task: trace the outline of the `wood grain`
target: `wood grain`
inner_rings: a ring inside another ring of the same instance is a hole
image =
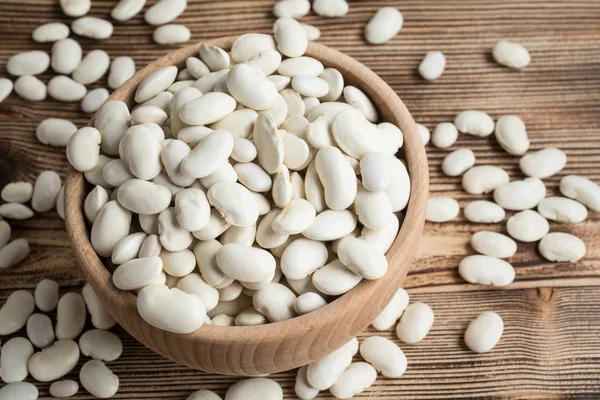
[[[378,73],[401,97],[417,121],[432,129],[438,122],[452,120],[459,111],[474,107],[488,112],[494,117],[512,113],[520,115],[526,122],[533,150],[552,145],[566,151],[570,161],[559,176],[545,180],[553,194],[561,175],[578,173],[600,182],[600,47],[600,3],[594,0],[557,1],[483,0],[419,0],[369,1],[352,1],[349,14],[344,19],[325,19],[310,14],[301,21],[319,26],[323,34],[319,41],[351,55]],[[542,310],[536,300],[537,290],[494,291],[439,294],[448,291],[480,289],[460,282],[455,267],[463,255],[470,253],[468,235],[484,226],[467,224],[462,217],[450,224],[427,224],[418,259],[405,284],[427,294],[418,294],[455,307],[452,317],[442,322],[437,311],[434,331],[446,344],[409,355],[413,360],[406,376],[413,380],[377,380],[384,399],[493,396],[516,398],[598,398],[600,391],[597,345],[598,291],[591,288],[550,290],[560,303],[553,303],[538,320],[529,316]],[[88,117],[78,112],[79,104],[61,104],[48,100],[34,104],[12,96],[0,105],[0,186],[17,179],[33,181],[40,170],[51,168],[66,172],[63,150],[38,145],[33,132],[38,122],[51,116],[64,116],[84,127]],[[33,287],[42,276],[58,279],[63,285],[78,286],[83,280],[68,245],[63,222],[50,212],[27,222],[12,222],[15,237],[29,237],[33,252],[22,266],[0,272],[0,288]],[[224,389],[232,380],[198,374],[165,360],[127,339],[135,350],[127,351],[119,368],[122,374],[121,398],[184,398],[188,390],[201,387]],[[511,287],[598,285],[600,268],[598,245],[599,214],[593,212],[586,223],[575,225],[552,224],[552,229],[578,233],[588,245],[588,256],[578,264],[545,263],[532,245],[519,244],[519,253],[511,260],[517,268],[517,281]],[[189,1],[187,12],[176,20],[189,26],[196,40],[254,31],[268,32],[274,20],[269,12],[273,1]],[[524,318],[511,320],[512,328],[521,335],[511,351],[495,351],[484,357],[463,353],[470,361],[464,365],[451,354],[460,349],[454,318],[470,319],[464,314],[483,305],[497,311],[510,304]],[[6,76],[3,66],[10,55],[26,49],[50,49],[50,45],[31,42],[30,31],[48,20],[70,23],[54,0],[3,0],[0,4],[0,76]],[[85,49],[102,48],[112,57],[131,54],[140,67],[173,49],[152,44],[151,30],[139,17],[125,24],[116,24],[115,34],[108,42],[78,38]],[[367,46],[362,39],[363,25],[380,6],[398,6],[406,21],[400,34],[386,45]],[[484,139],[461,135],[455,147],[470,147],[476,152],[477,163],[503,166],[514,178],[519,176],[516,158],[502,152],[492,138]],[[523,71],[512,71],[492,63],[490,49],[496,40],[504,38],[522,42],[532,53],[532,64]],[[439,165],[446,152],[427,146],[432,194],[448,193],[464,204],[473,198],[460,190],[460,180],[444,178]],[[423,82],[415,71],[425,51],[442,50],[449,60],[444,76],[434,83]],[[94,0],[91,15],[107,18],[116,0]],[[280,379],[290,395],[291,374]],[[474,296],[481,298],[479,306],[473,304]]]

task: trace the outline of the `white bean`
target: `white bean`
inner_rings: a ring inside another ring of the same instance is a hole
[[[0,358],[0,377],[4,383],[10,383],[23,381],[29,375],[27,364],[29,359],[33,353],[33,347],[29,340],[19,337],[14,337],[6,342],[2,347]]]
[[[471,245],[478,253],[497,258],[508,258],[514,255],[517,250],[517,244],[509,237],[500,233],[487,231],[481,231],[474,233],[471,239]]]
[[[340,243],[338,247],[338,256],[340,260],[348,269],[368,280],[378,279],[387,273],[388,265],[386,257],[373,245],[367,242],[357,238],[349,238]]]
[[[8,335],[16,332],[24,327],[29,317],[33,313],[35,306],[33,296],[28,292],[24,290],[17,290],[9,295],[5,303],[0,310],[0,335]]]
[[[317,397],[319,393],[319,390],[315,389],[308,384],[307,375],[308,366],[302,366],[297,372],[294,389],[296,396],[302,400],[311,400]]]
[[[454,124],[460,133],[465,133],[476,136],[482,137],[489,136],[494,130],[494,121],[489,115],[484,112],[475,110],[468,110],[460,113],[455,117]]]
[[[351,271],[338,260],[334,260],[316,271],[312,276],[312,282],[319,291],[327,295],[336,296],[346,293],[357,285],[363,278],[359,275]]]
[[[115,58],[112,62],[110,68],[109,76],[107,81],[109,88],[113,89],[117,89],[130,78],[135,74],[135,62],[131,57],[121,56]],[[144,2],[146,0],[140,0]]]
[[[255,224],[258,218],[258,206],[248,190],[243,186],[237,183],[225,181],[220,181],[211,186],[207,193],[207,198],[210,204],[217,209],[227,222],[235,226],[249,226]]]
[[[58,381],[52,383],[49,388],[49,392],[51,396],[58,398],[65,398],[73,396],[77,393],[79,389],[79,385],[76,381],[72,380],[64,380]]]
[[[14,85],[14,89],[17,94],[21,97],[27,100],[32,101],[41,101],[45,99],[47,94],[47,89],[45,84],[35,76],[25,75],[20,77],[15,81]]]
[[[310,312],[327,305],[327,301],[323,297],[316,293],[312,292],[306,292],[301,295],[295,300],[294,305],[295,312],[299,315],[303,315]]]
[[[89,193],[84,202],[84,213],[89,222],[93,224],[99,212],[105,204],[109,201],[108,192],[101,186],[95,186],[95,188]]]
[[[277,100],[278,92],[274,84],[265,77],[262,72],[247,64],[238,64],[231,69],[227,76],[227,86],[232,96],[240,103],[249,108],[256,110],[265,110],[274,106]]]
[[[374,245],[380,252],[386,254],[394,242],[399,230],[400,222],[396,215],[392,215],[388,224],[384,228],[377,230],[373,230],[363,227],[358,238],[366,241]]]
[[[119,383],[119,379],[102,361],[96,360],[88,360],[81,368],[79,375],[79,379],[83,387],[91,394],[99,398],[108,398],[113,396],[118,391]]]
[[[409,301],[409,296],[405,289],[399,288],[385,307],[373,321],[371,326],[378,331],[382,331],[390,329],[399,319],[404,311],[408,307]]]
[[[131,212],[123,207],[116,201],[109,201],[101,208],[94,221],[91,231],[91,242],[94,249],[100,256],[105,257],[111,256],[114,248],[122,238],[128,235],[131,222]]]
[[[401,13],[395,7],[383,7],[377,11],[366,26],[364,33],[365,39],[372,44],[381,44],[385,43],[391,39],[401,30],[404,21]]]
[[[93,329],[84,333],[79,340],[79,346],[83,355],[99,360],[106,361],[113,361],[119,358],[122,352],[123,347],[121,341],[118,336],[111,332],[99,329]]]
[[[494,191],[494,201],[505,209],[518,211],[533,208],[539,204],[546,197],[546,188],[543,182],[538,178],[527,178],[523,180],[513,181],[497,187]]]
[[[33,185],[28,182],[13,182],[8,184],[2,189],[1,193],[1,197],[5,202],[10,203],[24,203],[28,202],[31,198],[33,191]]]
[[[310,2],[307,0],[282,0],[275,3],[272,11],[275,16],[279,18],[284,17],[298,19],[304,16],[309,13],[310,9]]]
[[[325,210],[317,215],[311,224],[302,234],[310,239],[324,241],[329,241],[339,239],[351,233],[356,227],[356,216],[351,211],[347,210],[338,211],[332,210]]]
[[[243,108],[245,109],[236,110],[227,115],[215,123],[211,124],[211,129],[216,130],[223,129],[231,133],[234,138],[247,138],[252,133],[254,124],[258,116],[257,112],[251,109]],[[250,162],[248,161],[239,161],[242,162]]]
[[[54,43],[51,50],[52,58],[51,65],[55,72],[63,74],[71,74],[78,66],[82,59],[82,49],[78,42],[70,38],[65,38]]]
[[[275,23],[273,27],[274,36],[278,46],[278,50],[284,55],[288,57],[300,57],[305,53],[308,41],[306,33],[300,24],[295,19],[284,17],[280,17]]]
[[[44,144],[48,144],[52,146],[61,147],[65,147],[67,144],[70,138],[77,130],[77,126],[68,120],[59,118],[48,118],[39,123],[36,129],[36,136],[39,141]]]
[[[159,44],[168,44],[166,45],[185,43],[189,41],[191,37],[191,33],[189,29],[185,25],[179,24],[169,24],[167,25],[163,25],[155,29],[153,36],[154,41]]]
[[[502,335],[504,326],[502,318],[495,312],[488,311],[480,314],[473,320],[469,324],[464,335],[465,344],[473,351],[479,353],[485,353],[491,351],[499,341]]]
[[[360,353],[362,357],[385,376],[391,378],[398,378],[402,376],[406,370],[407,366],[407,361],[405,356],[400,347],[390,340],[380,336],[369,336],[360,344]]]
[[[1,205],[0,206],[0,216],[7,218],[21,220],[28,219],[32,217],[34,213],[30,208],[25,205],[18,203],[6,203]]]
[[[32,344],[39,348],[44,348],[55,342],[55,336],[52,322],[47,315],[37,313],[30,316],[27,322],[27,328],[26,326],[27,336]]]
[[[458,136],[458,132],[457,128],[453,123],[449,122],[442,122],[436,126],[431,136],[431,141],[433,145],[439,148],[447,148],[452,146],[456,141]]]
[[[452,152],[445,157],[442,163],[442,171],[448,176],[460,176],[472,167],[475,163],[475,156],[472,150],[468,149],[459,149]]]
[[[18,264],[26,258],[29,254],[30,250],[29,245],[27,240],[23,238],[19,238],[21,239],[16,239],[9,243],[0,249],[0,269],[9,268],[14,266]]]
[[[524,123],[521,118],[515,115],[507,115],[499,118],[496,123],[495,132],[495,136],[497,141],[504,150],[513,155],[520,155],[525,154],[528,149],[530,144]]]
[[[97,111],[106,101],[110,95],[108,91],[104,88],[97,88],[88,92],[84,97],[81,102],[81,110],[86,113],[93,113]]]
[[[320,390],[325,390],[333,386],[339,377],[352,362],[352,357],[358,348],[358,341],[354,338],[343,346],[314,362],[309,365],[307,371],[307,380],[309,385],[314,388]]]
[[[421,302],[417,302],[410,304],[404,312],[396,329],[396,333],[399,339],[405,343],[412,344],[421,341],[428,333],[434,321],[434,314],[430,306]]]
[[[530,55],[527,49],[523,46],[517,43],[504,40],[500,40],[493,46],[492,53],[493,57],[496,62],[507,67],[519,69],[526,67],[531,61]]]
[[[94,39],[107,39],[111,37],[114,29],[112,23],[106,20],[95,17],[85,16],[87,17],[82,17],[72,22],[71,29],[78,35]]]
[[[419,65],[418,70],[419,74],[425,79],[431,81],[438,79],[443,73],[445,69],[446,65],[446,59],[443,53],[439,51],[431,51],[427,52],[425,56]]]
[[[576,223],[584,221],[587,217],[588,213],[587,209],[580,203],[571,199],[563,197],[547,197],[538,204],[537,211],[546,218],[554,221],[566,223]]]
[[[559,188],[561,193],[565,196],[576,200],[594,211],[600,212],[600,186],[586,177],[575,175],[568,175],[561,179]]]
[[[330,392],[338,399],[349,399],[365,390],[373,385],[377,377],[377,371],[369,363],[363,362],[356,362],[351,364],[346,369],[338,378],[335,384],[330,388]]]
[[[504,209],[495,203],[483,200],[478,200],[468,203],[464,208],[464,215],[468,221],[480,223],[494,223],[502,221],[505,217],[505,213]]]
[[[151,325],[163,330],[176,333],[191,333],[200,327],[204,322],[206,311],[204,304],[201,299],[194,295],[186,293],[176,288],[169,289],[166,285],[152,285],[144,287],[138,294],[137,299],[137,305],[138,311],[143,319]]]
[[[36,286],[34,293],[35,300],[35,304],[41,311],[48,312],[53,311],[56,307],[58,303],[59,295],[59,286],[57,282],[53,280],[47,279],[42,279]]]
[[[508,183],[510,178],[507,172],[500,167],[483,165],[485,166],[476,166],[468,170],[462,177],[462,186],[465,191],[471,194],[477,194],[488,193],[500,186]]]
[[[26,382],[14,382],[16,383],[11,383],[0,388],[0,399],[5,400],[37,400],[39,392],[37,388],[33,384]]]
[[[225,399],[230,400],[245,400],[252,398],[267,400],[279,400],[283,399],[283,391],[279,384],[274,380],[266,378],[249,378],[240,381],[231,386],[226,393]]]
[[[81,332],[85,324],[87,314],[84,301],[81,295],[73,292],[69,292],[62,296],[58,301],[55,333],[57,339],[75,339]]]
[[[62,23],[56,22],[51,23],[47,23],[39,26],[32,32],[32,39],[36,42],[40,43],[53,42],[67,38],[69,35],[70,31],[68,26]]]
[[[0,78],[0,103],[2,102],[10,95],[14,88],[14,84],[13,83],[10,79],[6,78]]]
[[[117,323],[109,313],[102,302],[89,283],[86,283],[82,289],[82,296],[86,305],[86,307],[91,317],[91,321],[93,326],[98,329],[110,329]]]
[[[275,268],[275,259],[270,253],[260,248],[248,247],[233,243],[222,246],[216,257],[217,264],[222,271],[227,275],[237,280],[245,282],[261,282],[273,275]]]
[[[259,312],[267,317],[270,322],[276,322],[294,318],[296,314],[294,307],[296,296],[292,291],[282,284],[276,283],[268,283],[266,286],[256,291],[252,299],[254,308]]]
[[[547,234],[549,230],[549,225],[547,221],[543,216],[536,212],[531,210],[525,210],[511,216],[507,222],[507,230],[510,236],[520,241],[527,242],[534,242],[539,240]]]
[[[282,61],[278,69],[279,74],[292,78],[296,76],[302,75],[319,76],[324,70],[323,64],[319,61],[311,57],[303,56],[302,57],[290,58]]]
[[[110,59],[107,53],[102,50],[91,50],[85,57],[73,72],[72,75],[73,79],[78,82],[87,85],[96,82],[105,74],[109,67],[110,63]]]
[[[48,95],[56,100],[64,102],[72,102],[79,101],[84,97],[87,92],[86,86],[66,76],[59,75],[50,79],[47,86]]]
[[[31,376],[36,380],[42,382],[48,382],[56,380],[67,374],[76,366],[79,359],[79,348],[76,342],[70,339],[60,339],[50,346],[35,354],[29,359],[28,366]]]
[[[459,273],[463,279],[470,283],[497,286],[506,286],[513,282],[515,277],[515,271],[511,264],[503,260],[485,255],[472,255],[464,258],[459,265]]]
[[[37,75],[46,71],[50,63],[50,56],[44,51],[35,50],[33,51],[24,52],[16,54],[9,58],[6,64],[6,69],[9,74],[14,76],[33,75]]]
[[[349,8],[348,4],[346,0],[314,0],[312,7],[313,11],[318,15],[331,18],[338,17],[342,17],[348,13]]]
[[[578,261],[585,256],[586,250],[585,243],[579,238],[571,234],[559,232],[553,232],[546,235],[540,242],[538,248],[542,256],[548,260],[554,262],[574,262]]]
[[[430,222],[447,222],[457,217],[460,211],[460,207],[457,201],[450,197],[430,197],[427,201],[426,220]]]

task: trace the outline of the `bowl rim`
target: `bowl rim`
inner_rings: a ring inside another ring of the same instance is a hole
[[[325,306],[312,312],[289,320],[256,326],[226,327],[205,324],[190,334],[176,334],[163,331],[150,325],[140,317],[136,307],[136,294],[117,289],[112,282],[112,275],[92,248],[89,238],[89,232],[82,207],[86,195],[84,175],[70,166],[65,183],[65,215],[66,229],[77,260],[87,279],[112,314],[125,315],[124,310],[129,310],[126,318],[115,318],[129,333],[148,347],[168,358],[192,367],[197,367],[192,359],[183,359],[174,356],[174,350],[157,349],[150,337],[176,341],[180,344],[188,339],[205,343],[239,344],[243,346],[258,340],[264,343],[270,343],[277,348],[286,335],[308,334],[314,330],[342,329],[344,337],[349,339],[365,329],[377,315],[343,321],[342,316],[356,316],[359,310],[358,303],[367,299],[382,297],[384,306],[400,286],[411,264],[423,229],[428,191],[428,167],[424,147],[412,116],[395,92],[374,72],[358,61],[338,51],[321,44],[310,42],[306,54],[319,60],[327,67],[332,66],[338,69],[345,78],[352,72],[358,81],[354,83],[370,97],[376,105],[383,102],[394,114],[381,113],[381,107],[377,106],[383,121],[392,120],[404,133],[403,151],[410,179],[410,197],[399,232],[387,254],[389,269],[384,277],[373,281],[363,280],[354,288]],[[228,49],[238,35],[198,41],[171,52],[144,67],[122,86],[113,92],[108,100],[123,100],[132,109],[134,90],[145,77],[155,70],[171,65],[180,67],[185,58],[198,55],[200,46],[205,43]],[[331,352],[346,342],[338,340],[323,344]],[[312,352],[308,356],[309,362],[326,354]],[[307,364],[304,357],[298,365]],[[274,370],[265,365],[265,372]],[[94,126],[92,117],[89,126]],[[132,306],[136,311],[131,313]]]

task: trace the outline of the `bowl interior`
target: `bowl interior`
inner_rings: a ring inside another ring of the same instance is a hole
[[[336,349],[365,329],[383,308],[401,284],[410,266],[423,228],[428,186],[428,172],[424,147],[410,113],[392,89],[367,67],[348,56],[322,45],[310,42],[306,55],[318,59],[327,67],[334,67],[344,75],[345,81],[361,89],[370,97],[380,113],[380,120],[390,122],[400,127],[404,135],[403,153],[411,179],[411,196],[399,234],[388,253],[389,269],[384,277],[375,281],[364,281],[351,291],[318,310],[290,320],[260,326],[228,327],[205,325],[193,333],[184,335],[166,332],[150,326],[138,315],[135,294],[117,289],[112,282],[111,275],[93,249],[89,240],[88,228],[82,210],[82,205],[88,190],[82,174],[71,168],[66,179],[65,204],[66,226],[76,257],[88,280],[116,320],[135,338],[154,351],[181,364],[206,371],[234,375],[255,375],[283,371],[307,364]],[[225,37],[187,46],[171,53],[148,65],[112,94],[109,100],[122,100],[131,108],[135,105],[133,99],[137,86],[151,72],[169,65],[184,66],[186,57],[197,56],[201,44],[206,42],[228,50],[236,37]]]

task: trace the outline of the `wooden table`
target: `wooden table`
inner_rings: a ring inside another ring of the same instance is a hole
[[[600,2],[589,0],[568,1],[474,0],[400,0],[396,1],[352,1],[349,14],[343,19],[326,19],[311,15],[302,20],[321,27],[321,42],[348,53],[380,74],[397,91],[417,120],[432,128],[439,122],[452,120],[459,111],[472,108],[486,111],[496,118],[505,114],[518,114],[525,120],[534,150],[553,145],[566,151],[570,162],[562,173],[545,181],[553,194],[562,174],[581,174],[600,182]],[[379,399],[500,397],[517,398],[600,398],[600,216],[593,212],[585,222],[577,225],[551,224],[551,230],[572,232],[585,240],[589,252],[578,264],[550,263],[542,260],[533,244],[519,244],[519,253],[510,259],[517,271],[516,281],[508,289],[496,290],[464,284],[455,269],[461,257],[474,252],[468,245],[470,234],[485,227],[467,223],[462,215],[450,224],[428,224],[412,272],[405,283],[413,300],[427,301],[435,311],[436,321],[427,338],[417,345],[401,345],[409,361],[408,372],[399,380],[379,378],[372,388],[358,397]],[[13,95],[0,106],[0,186],[15,180],[33,181],[42,169],[66,170],[64,150],[44,147],[35,140],[35,126],[43,119],[55,116],[67,117],[83,127],[88,117],[78,111],[79,104],[62,104],[49,100],[32,104]],[[110,366],[121,379],[118,399],[183,399],[193,390],[206,387],[222,394],[237,378],[208,375],[185,368],[157,356],[120,330],[125,346],[124,355]],[[40,278],[56,278],[66,291],[78,289],[84,282],[70,250],[62,222],[54,213],[47,213],[25,222],[12,222],[15,237],[28,237],[33,252],[21,266],[0,272],[0,296],[3,300],[14,288],[33,288]],[[274,19],[270,13],[273,1],[191,1],[184,15],[177,20],[191,28],[194,40],[256,31],[269,33]],[[51,21],[71,22],[60,11],[57,0],[1,0],[0,5],[0,65],[14,53],[28,49],[50,50],[50,46],[32,43],[30,33],[37,25]],[[132,55],[139,67],[172,49],[152,44],[152,29],[139,16],[126,24],[116,24],[114,36],[108,41],[78,39],[86,51],[97,48],[106,50],[111,56]],[[505,334],[493,352],[480,356],[469,351],[461,339],[467,323],[481,311],[496,310],[505,320]],[[379,6],[396,6],[404,13],[405,27],[390,43],[375,47],[366,45],[362,37],[364,25]],[[477,163],[503,166],[514,179],[520,176],[516,158],[502,151],[492,138],[461,137],[453,148],[468,147],[476,151]],[[498,39],[510,39],[523,43],[531,52],[532,64],[523,71],[513,71],[493,64],[490,49]],[[460,179],[443,177],[439,166],[446,152],[428,146],[432,195],[453,195],[463,206],[474,197],[460,191]],[[449,62],[443,77],[432,84],[419,79],[416,69],[426,50],[442,50]],[[107,18],[117,0],[94,0],[91,15]],[[273,376],[283,386],[286,398],[293,398],[294,371]],[[38,384],[43,399],[48,398],[47,384]],[[82,389],[76,399],[91,399]],[[396,339],[391,330],[382,336]],[[503,224],[489,227],[502,232]],[[368,330],[362,337],[377,333]]]

